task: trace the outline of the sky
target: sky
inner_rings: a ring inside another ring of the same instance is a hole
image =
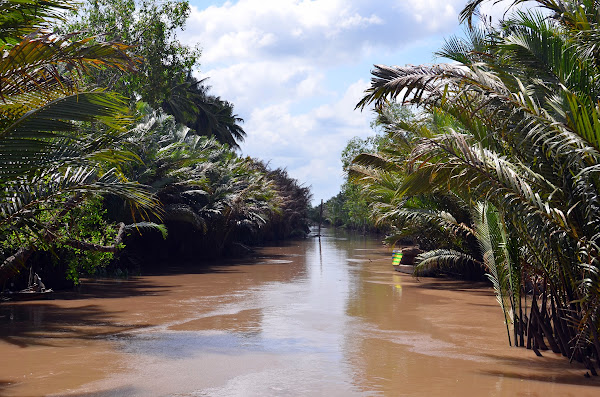
[[[241,153],[264,160],[273,168],[285,168],[291,176],[305,186],[311,186],[314,204],[338,194],[344,179],[340,155],[349,140],[355,136],[363,138],[375,134],[369,125],[374,116],[370,110],[353,110],[369,84],[373,64],[396,65],[437,63],[445,60],[435,58],[434,53],[444,44],[444,39],[462,32],[457,16],[467,0],[259,0],[213,1],[190,0],[192,10],[185,29],[179,38],[183,43],[201,48],[199,77],[208,77],[207,84],[211,86],[211,93],[233,103],[237,114],[244,119],[243,127],[248,136],[241,146]],[[503,7],[501,3],[496,6],[486,5],[482,11],[493,16],[501,16]]]

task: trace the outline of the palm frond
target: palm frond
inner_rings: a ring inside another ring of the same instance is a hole
[[[454,272],[461,273],[467,272],[474,266],[481,266],[480,262],[470,255],[459,251],[448,249],[437,249],[435,250],[427,251],[420,254],[415,258],[415,266],[414,275],[423,275],[426,271],[430,271],[434,269],[439,270],[450,270]]]
[[[72,2],[61,0],[47,0],[43,1],[37,0],[21,0],[17,1],[3,0],[0,3],[0,46],[3,44],[15,44],[22,37],[34,31],[45,28],[49,28],[49,21],[61,20],[64,12],[73,9]]]
[[[156,230],[160,232],[163,238],[163,239],[167,239],[168,235],[168,231],[167,227],[163,224],[159,224],[151,222],[138,222],[124,226],[124,233],[141,233],[145,230]]]

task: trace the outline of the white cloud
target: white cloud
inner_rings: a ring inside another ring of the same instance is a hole
[[[290,175],[313,187],[315,199],[328,198],[337,193],[342,180],[340,155],[348,140],[355,136],[366,136],[372,133],[369,127],[370,113],[353,111],[368,84],[369,65],[382,62],[381,55],[394,53],[427,39],[452,32],[458,24],[458,13],[465,0],[398,0],[386,2],[375,2],[371,0],[241,0],[201,9],[192,2],[192,12],[182,39],[191,44],[199,43],[203,50],[201,61],[201,77],[210,77],[208,84],[213,86],[212,93],[234,103],[236,112],[247,121],[243,126],[248,135],[242,146],[243,153],[269,161],[276,167],[287,167]],[[354,73],[351,65],[367,65]],[[429,52],[423,64],[432,60]]]
[[[344,62],[356,56],[360,51],[373,46],[393,47],[400,46],[418,38],[424,33],[428,34],[449,31],[456,25],[457,17],[456,6],[462,4],[463,0],[405,0],[397,3],[362,0],[278,0],[274,1],[256,0],[241,0],[236,3],[227,2],[222,7],[210,7],[204,10],[193,7],[186,32],[187,39],[203,45],[203,61],[208,63],[229,62],[242,57],[246,62],[274,58],[310,58],[314,63],[328,65]]]
[[[452,26],[456,24],[458,13],[454,5],[462,6],[464,2],[431,0],[406,0],[401,2],[402,6],[402,11],[413,17],[419,24],[423,24],[427,30],[435,32],[439,30],[443,30],[447,26]]]
[[[319,106],[305,113],[292,116],[289,102],[254,110],[245,127],[251,132],[242,147],[244,153],[269,161],[273,167],[287,167],[291,176],[303,182],[313,185],[315,199],[328,198],[337,193],[342,182],[340,155],[348,140],[355,136],[366,136],[372,133],[369,127],[371,116],[368,111],[362,112],[354,111],[354,107],[369,84],[361,80],[349,86],[345,93],[331,104]]]
[[[485,16],[489,19],[491,17],[494,24],[510,16],[514,12],[518,10],[524,10],[531,7],[536,4],[531,1],[524,2],[520,4],[513,6],[514,0],[502,0],[497,2],[491,1],[486,2],[481,5],[479,10],[480,14]]]
[[[202,72],[201,77],[208,77],[207,83],[214,87],[213,92],[232,101],[238,109],[243,109],[249,112],[255,107],[296,99],[296,100],[317,95],[328,95],[327,91],[322,88],[325,77],[324,73],[313,66],[304,63],[288,61],[266,61],[248,62],[241,60],[239,62]]]

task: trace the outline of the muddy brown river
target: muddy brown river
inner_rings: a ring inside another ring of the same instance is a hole
[[[261,249],[253,259],[220,263],[182,274],[183,270],[173,266],[160,275],[121,280],[87,281],[79,295],[58,296],[55,300],[0,304],[0,395],[5,396],[467,396],[600,396],[600,379],[584,377],[584,368],[548,351],[538,358],[529,350],[508,347],[502,314],[488,285],[437,279],[415,278],[392,271],[390,252],[375,240],[329,232],[324,236]]]

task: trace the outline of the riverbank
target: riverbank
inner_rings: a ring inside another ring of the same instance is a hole
[[[0,354],[3,358],[0,395],[13,396],[52,395],[103,396],[137,395],[141,396],[354,395],[399,395],[524,396],[562,395],[595,396],[600,390],[598,378],[584,378],[585,369],[580,364],[570,364],[562,357],[545,351],[541,359],[525,349],[508,347],[501,312],[489,287],[485,284],[422,278],[418,280],[392,270],[390,252],[373,239],[329,234],[322,237],[258,250],[258,258],[216,263],[195,273],[179,274],[176,266],[159,275],[132,278],[128,280],[101,280],[85,283],[80,295],[49,301],[0,304]]]

